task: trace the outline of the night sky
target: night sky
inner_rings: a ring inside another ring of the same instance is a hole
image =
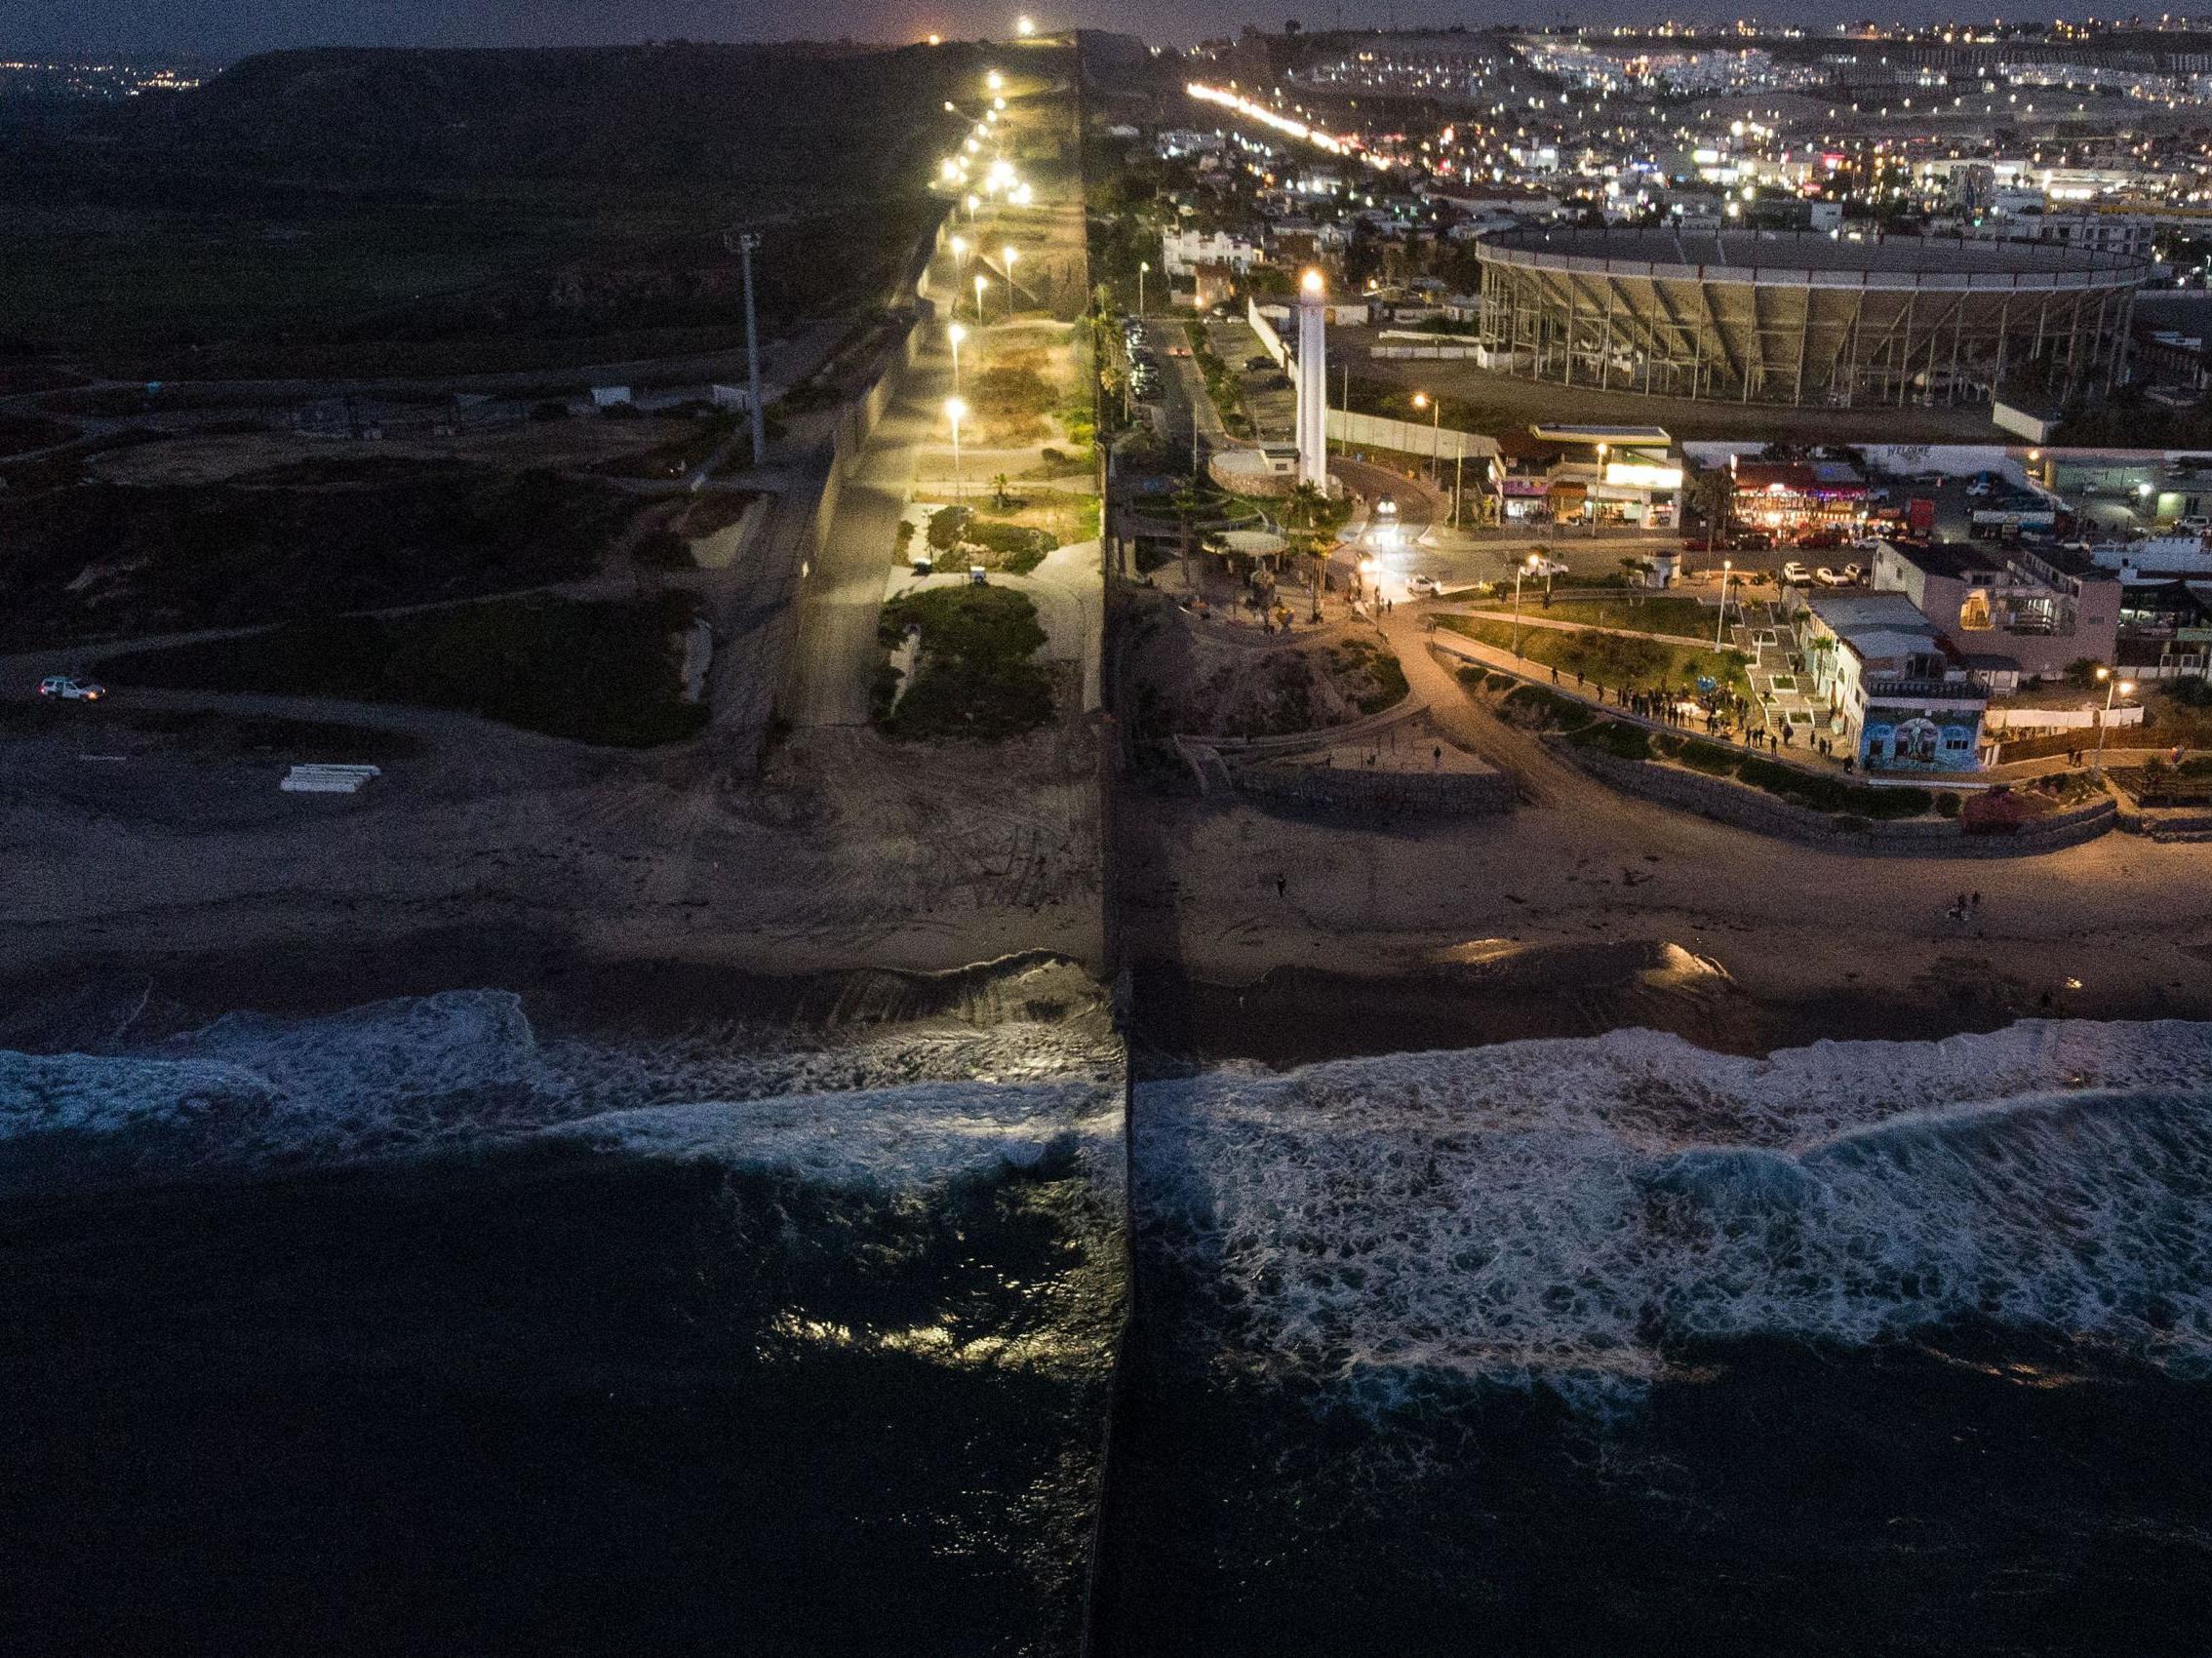
[[[1022,0],[977,4],[972,0],[0,0],[0,54],[164,50],[226,58],[287,45],[560,45],[683,37],[699,40],[823,38],[903,41],[929,33],[1005,36]],[[1274,9],[1255,10],[1249,0],[1092,0],[1075,9],[1037,6],[1038,20],[1049,28],[1073,20],[1174,44],[1231,31],[1246,20],[1273,29],[1293,16],[1312,27],[1425,24],[1614,20],[1621,15],[1592,0],[1570,7],[1529,6],[1507,0],[1381,3],[1278,0]],[[1681,4],[1638,14],[1654,21],[1662,15],[1721,20],[1743,14],[1736,0]],[[1824,22],[1867,15],[1861,3],[1771,9],[1768,18]],[[1914,19],[1958,15],[1943,6],[1892,5],[1878,15]]]

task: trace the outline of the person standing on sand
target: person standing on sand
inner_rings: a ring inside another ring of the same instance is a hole
[[[1275,883],[1279,899],[1286,897],[1286,890],[1287,883],[1285,874],[1279,872],[1275,879]]]

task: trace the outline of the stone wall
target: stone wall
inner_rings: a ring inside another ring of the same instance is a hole
[[[2060,849],[2100,836],[2117,825],[2117,807],[2110,798],[2033,821],[2011,834],[1965,834],[1956,819],[1887,822],[1844,817],[1802,808],[1742,784],[1678,768],[1623,759],[1554,737],[1545,738],[1554,753],[1593,776],[1627,793],[1758,833],[1776,835],[1834,849],[1882,855],[1981,857],[2027,855]]]

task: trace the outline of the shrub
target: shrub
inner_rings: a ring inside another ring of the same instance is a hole
[[[933,512],[928,522],[928,542],[930,547],[940,552],[949,552],[959,544],[966,526],[972,515],[968,507],[958,505],[950,505]]]
[[[1937,795],[1935,801],[1935,809],[1938,814],[1946,819],[1958,817],[1961,808],[1961,798],[1956,792],[1946,791]]]
[[[1580,746],[1597,748],[1625,760],[1643,761],[1650,757],[1649,733],[1643,727],[1626,722],[1605,719],[1596,721],[1572,732],[1569,740]]]
[[[1729,776],[1735,773],[1744,757],[1720,745],[1694,739],[1683,741],[1679,757],[1684,765],[1707,774],[1718,776]]]
[[[882,608],[878,637],[895,645],[911,622],[921,629],[921,649],[913,680],[895,711],[883,721],[883,728],[891,737],[993,739],[1030,730],[1051,719],[1053,703],[1049,672],[1032,657],[1047,640],[1028,597],[1002,588],[959,586],[909,594]]]
[[[1471,664],[1461,665],[1456,671],[1455,677],[1462,686],[1472,692],[1485,689],[1490,677],[1481,667]]]
[[[1589,725],[1594,717],[1584,705],[1542,687],[1523,684],[1506,695],[1500,707],[1521,724],[1543,730],[1572,731]]]

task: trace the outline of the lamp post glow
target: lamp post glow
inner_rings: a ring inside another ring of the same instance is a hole
[[[1723,572],[1714,647],[1717,652],[1721,649],[1728,582],[1732,567],[1732,561],[1723,559],[1722,566]]]
[[[973,280],[976,298],[976,311],[979,327],[984,322],[984,296],[989,281],[982,273],[977,273]]]
[[[1603,483],[1608,448],[1607,443],[1601,442],[1597,446],[1598,464],[1597,475],[1589,501],[1592,533],[1594,537],[1598,532],[1599,505],[1596,488]]]
[[[955,493],[956,501],[964,497],[961,457],[961,423],[968,412],[964,400],[956,396],[947,399],[945,411],[951,429],[955,473]]]
[[[1432,451],[1430,474],[1432,485],[1436,482],[1438,474],[1438,462],[1441,455],[1441,407],[1424,392],[1416,391],[1411,399],[1414,409],[1429,408],[1432,413]]]
[[[1139,274],[1139,301],[1137,314],[1141,318],[1146,315],[1145,291],[1146,279],[1150,269],[1149,261],[1140,261]]]
[[[952,364],[953,389],[956,400],[960,389],[960,346],[967,334],[966,326],[956,321],[949,324],[947,332],[951,350]]]
[[[986,74],[986,86],[989,91],[996,94],[1002,91],[1005,84],[1003,75],[999,71],[993,70]]]
[[[2101,666],[2095,670],[2098,680],[2108,682],[2108,695],[2103,716],[2099,725],[2099,735],[2094,771],[2099,779],[2103,778],[2106,736],[2109,728],[2115,693],[2132,695],[2136,688],[2132,682],[2114,679],[2110,668]]]
[[[969,222],[972,228],[979,204],[979,198],[975,193],[971,192],[966,196],[965,203]]]
[[[1025,39],[1033,37],[1037,31],[1037,26],[1033,20],[1025,14],[1016,19],[1016,31],[1018,36]]]
[[[1014,291],[1013,268],[1017,258],[1017,252],[1010,244],[1001,250],[1005,265],[1007,289],[1007,312],[1009,322],[1014,314]]]

